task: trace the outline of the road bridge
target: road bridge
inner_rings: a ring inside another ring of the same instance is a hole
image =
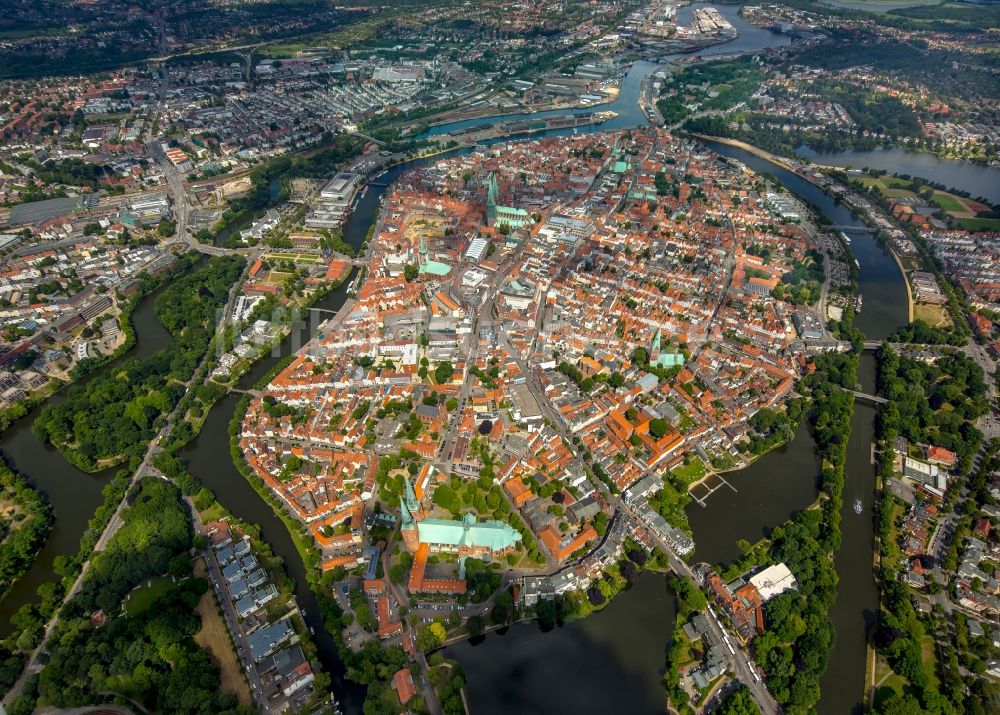
[[[859,391],[842,388],[846,392],[851,394],[858,399],[867,401],[870,403],[878,405],[887,403],[888,399],[878,396],[872,395]]]
[[[866,226],[848,225],[830,225],[826,228],[837,230],[849,231],[847,230],[863,233],[868,233],[872,234],[877,233],[878,229]]]

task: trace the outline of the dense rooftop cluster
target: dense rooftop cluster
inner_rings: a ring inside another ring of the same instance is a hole
[[[366,503],[393,510],[411,489],[403,521],[474,515],[511,524],[524,538],[494,553],[514,563],[557,563],[579,553],[607,527],[608,504],[592,475],[618,491],[681,464],[687,456],[730,459],[748,432],[747,420],[761,408],[779,406],[805,363],[792,321],[802,311],[772,295],[788,276],[813,261],[810,240],[799,226],[780,218],[757,177],[661,130],[650,129],[493,146],[405,173],[388,193],[368,256],[367,275],[352,303],[251,404],[241,430],[241,447],[254,470],[311,529],[328,569],[362,562],[359,535]]]

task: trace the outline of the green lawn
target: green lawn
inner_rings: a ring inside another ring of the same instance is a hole
[[[208,508],[199,513],[203,523],[205,523],[218,520],[227,515],[226,510],[216,501]]]
[[[295,263],[319,263],[323,262],[323,257],[315,254],[301,253],[277,252],[273,252],[267,255],[267,259],[280,260],[289,260]]]
[[[935,192],[930,201],[946,212],[963,212],[968,211],[967,206],[958,198],[950,194]]]
[[[144,585],[138,587],[129,594],[126,603],[126,612],[128,616],[135,616],[145,611],[160,597],[167,593],[174,585],[173,579],[168,576],[159,576],[150,580]]]
[[[1000,219],[976,218],[958,220],[959,227],[965,230],[972,231],[1000,231]]]
[[[673,469],[671,473],[679,478],[686,484],[692,483],[705,476],[706,470],[703,461],[699,458],[695,457],[687,464],[683,464]]]
[[[927,678],[927,689],[933,692],[937,692],[939,684],[936,669],[937,662],[935,645],[933,637],[929,635],[925,635],[921,641],[921,658]]]
[[[889,198],[898,198],[911,197],[916,194],[909,190],[910,183],[909,181],[890,176],[874,177],[866,175],[856,177],[855,179],[867,187],[874,187],[885,196]]]
[[[918,319],[923,320],[934,327],[941,327],[951,324],[950,316],[945,306],[917,303],[914,307],[914,319]]]

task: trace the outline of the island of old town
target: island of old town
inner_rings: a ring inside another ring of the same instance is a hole
[[[689,486],[699,500],[728,484],[721,472],[746,462],[749,442],[760,439],[762,413],[780,423],[799,377],[815,369],[809,353],[844,348],[825,332],[818,310],[844,302],[823,280],[825,254],[802,210],[753,172],[659,128],[492,146],[407,171],[388,190],[365,257],[366,276],[340,310],[265,388],[254,392],[239,432],[239,449],[254,474],[279,498],[286,513],[306,526],[322,556],[323,580],[346,609],[367,606],[342,634],[353,650],[376,638],[418,653],[447,640],[506,625],[514,606],[537,613],[565,594],[568,608],[584,612],[606,602],[636,568],[626,554],[645,550],[698,587],[705,582],[728,594],[718,575],[682,561],[695,549],[684,513]],[[797,582],[781,564],[774,573],[740,586],[734,618],[745,640],[762,630],[764,602]],[[753,662],[724,648],[724,658],[756,684]],[[447,629],[422,627],[442,611],[449,616]],[[800,297],[811,290],[824,297],[810,309]],[[704,665],[708,681],[722,671],[716,663]]]
[[[556,713],[983,715],[1000,710],[1000,78],[996,70],[1000,6],[993,0],[791,0],[758,4],[647,0],[184,0],[11,0],[0,24],[0,714],[90,713],[94,715],[488,715]]]

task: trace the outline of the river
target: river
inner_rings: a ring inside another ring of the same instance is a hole
[[[863,151],[848,150],[830,153],[818,152],[808,147],[799,147],[796,151],[801,157],[818,164],[842,167],[882,169],[891,174],[904,174],[929,180],[947,187],[969,192],[973,198],[981,197],[994,204],[1000,203],[1000,169],[954,159],[940,158],[926,152],[909,151],[898,148],[885,148]]]
[[[447,650],[465,669],[474,713],[578,711],[663,712],[663,692],[659,684],[676,608],[662,577],[647,574],[599,614],[544,634],[533,624],[517,624],[504,635],[488,635],[480,644],[462,643]],[[873,530],[874,469],[868,459],[873,409],[858,404],[854,417],[845,490],[844,541],[836,561],[841,585],[831,618],[837,627],[837,640],[823,684],[822,713],[838,713],[857,709],[864,680],[864,628],[879,605],[871,570]],[[689,513],[698,546],[697,559],[715,562],[735,558],[737,539],[755,540],[815,499],[817,468],[812,440],[802,427],[792,442],[729,477],[738,491],[720,490],[710,497],[706,508],[691,506]],[[180,452],[192,473],[216,493],[220,501],[241,519],[258,524],[297,585],[296,594],[316,635],[321,659],[334,678],[334,688],[348,713],[360,712],[364,689],[347,683],[331,637],[324,630],[313,595],[306,586],[304,567],[283,524],[233,467],[229,456],[227,427],[239,398],[231,395],[214,405],[198,438]],[[56,555],[75,553],[86,522],[100,501],[100,488],[109,476],[79,474],[52,449],[41,446],[30,434],[31,417],[5,432],[0,443],[4,456],[52,501],[58,517],[54,532],[33,567],[0,607],[5,623],[21,604],[33,599],[36,586],[53,577],[52,562]],[[860,282],[865,305],[856,322],[868,337],[881,338],[906,321],[905,287],[891,257],[866,233],[848,231],[861,266]],[[798,177],[737,149],[719,145],[712,148],[777,177],[787,188],[820,208],[835,225],[860,225],[847,209]],[[621,129],[645,123],[636,101],[642,80],[659,65],[639,61],[632,66],[611,109],[620,114],[616,119],[582,131]],[[789,44],[787,37],[746,24],[734,6],[720,6],[720,11],[741,31],[738,40],[699,52],[703,57]],[[394,168],[376,180],[358,204],[345,230],[345,239],[356,247],[363,241],[387,184],[417,161]],[[147,299],[134,313],[138,344],[131,354],[149,354],[170,342],[152,311],[153,300]],[[318,328],[311,320],[302,330],[286,339],[278,353],[260,362],[240,381],[249,386]],[[317,307],[336,310],[346,297],[347,284],[324,298]],[[479,118],[430,130],[437,134],[459,126],[480,126],[512,117]],[[862,385],[873,382],[870,356],[862,362]],[[855,493],[866,507],[861,517],[853,513]],[[694,5],[680,10],[689,15]]]
[[[535,623],[517,623],[502,634],[488,634],[478,643],[465,641],[445,649],[445,656],[459,661],[465,673],[470,711],[476,715],[547,715],[551,713],[628,713],[632,715],[652,715],[665,712],[665,692],[661,686],[677,605],[663,575],[643,571],[630,589],[618,595],[604,610],[589,617],[543,633]]]
[[[462,643],[445,651],[463,666],[469,685],[470,703],[474,712],[551,712],[574,706],[585,711],[645,712],[647,706],[630,698],[655,697],[647,688],[659,688],[659,672],[648,672],[646,683],[634,684],[606,675],[628,669],[634,653],[666,653],[672,625],[669,621],[628,630],[630,625],[645,620],[640,614],[657,609],[656,590],[635,588],[619,596],[610,608],[555,633],[543,633],[534,626],[518,625],[505,637],[489,637],[479,644]],[[874,409],[858,404],[854,415],[848,456],[843,519],[845,535],[835,563],[841,580],[831,616],[838,634],[822,684],[821,713],[860,712],[864,681],[866,632],[878,610],[878,595],[871,567],[874,537],[875,470],[869,459]],[[739,556],[738,540],[756,541],[817,498],[819,467],[812,438],[804,422],[792,442],[766,455],[746,469],[727,476],[737,490],[722,489],[709,496],[706,508],[693,504],[687,509],[697,546],[695,559],[712,563],[731,561]],[[850,210],[798,176],[733,147],[715,144],[711,148],[777,178],[788,190],[817,207],[834,225],[858,227],[845,232],[852,237],[851,248],[860,265],[859,285],[865,304],[855,323],[868,337],[881,338],[907,322],[906,289],[894,260]],[[627,75],[616,103],[600,108],[615,110],[620,116],[585,131],[629,128],[646,123],[637,104],[640,82],[660,64],[636,62]],[[737,15],[738,7],[722,6],[721,11],[742,33],[736,42],[711,48],[700,55],[723,54],[786,44],[788,39],[747,24]],[[511,115],[473,119],[432,128],[428,136],[525,116]],[[874,378],[871,356],[863,359],[859,379],[869,389]],[[589,628],[621,633],[620,638],[590,638]],[[854,498],[862,498],[863,514],[853,513]],[[607,707],[598,706],[602,698],[609,698]],[[589,665],[600,664],[595,676]],[[577,654],[585,646],[586,658]]]
[[[334,690],[346,713],[361,712],[365,689],[344,679],[344,667],[331,634],[325,629],[318,604],[306,580],[305,567],[286,527],[267,502],[259,496],[232,463],[229,447],[228,425],[240,400],[240,394],[231,393],[213,406],[197,438],[177,453],[192,474],[216,494],[218,500],[239,519],[259,526],[263,537],[282,560],[287,573],[295,581],[295,594],[307,625],[312,627],[320,658],[325,670],[332,675]],[[241,387],[250,388],[282,358],[293,353],[303,346],[322,324],[312,317],[292,331],[272,354],[255,364],[239,381]],[[346,282],[317,302],[315,307],[335,311],[344,303],[351,281]]]
[[[664,55],[660,62],[636,61],[630,68],[621,84],[617,98],[613,102],[595,107],[550,110],[532,113],[519,113],[487,116],[435,125],[416,137],[422,139],[468,128],[489,126],[500,122],[542,118],[556,115],[579,114],[597,111],[614,111],[619,116],[588,128],[579,128],[578,132],[628,129],[647,124],[646,119],[639,105],[639,93],[643,81],[651,72],[664,68],[669,61],[689,56],[710,57],[735,53],[747,53],[791,44],[791,37],[752,25],[739,16],[739,6],[727,5],[714,6],[709,3],[697,3],[680,8],[677,12],[678,24],[689,24],[694,10],[705,7],[716,7],[733,25],[739,32],[738,37],[729,42],[690,52]],[[544,132],[536,136],[555,136],[574,132],[572,128]]]
[[[257,209],[248,209],[239,214],[235,219],[224,227],[214,238],[214,245],[225,247],[232,236],[238,238],[241,231],[250,227],[254,221],[263,216],[265,212],[275,206],[281,190],[281,177],[274,177],[268,182],[268,202],[264,207]]]
[[[0,604],[0,638],[13,631],[9,618],[25,604],[38,601],[36,591],[39,586],[57,578],[53,568],[55,558],[60,555],[75,555],[79,550],[80,540],[91,517],[103,500],[101,490],[118,468],[114,468],[92,474],[79,471],[65,460],[56,448],[39,442],[32,433],[32,427],[43,406],[39,406],[28,415],[7,429],[0,437],[0,451],[11,467],[24,476],[31,486],[43,492],[54,509],[56,517],[51,533],[29,570],[15,584]],[[155,315],[155,298],[168,286],[163,286],[145,298],[133,312],[132,321],[136,338],[135,345],[124,356],[86,376],[80,384],[86,383],[126,359],[146,357],[169,345],[173,339]],[[49,398],[49,403],[58,403],[65,400],[65,389]]]
[[[839,577],[837,597],[830,613],[837,635],[821,685],[820,714],[861,713],[865,678],[867,631],[877,617],[879,598],[872,567],[875,534],[874,511],[876,474],[869,449],[874,436],[874,407],[856,401],[848,446],[842,514],[842,543],[834,561]],[[738,494],[723,489],[709,496],[706,509],[693,504],[688,511],[696,543],[696,558],[714,563],[738,558],[737,538],[753,542],[784,519],[773,517],[803,509],[816,497],[817,462],[803,470],[815,448],[809,432],[801,426],[795,438],[781,451],[772,452],[748,468],[729,476]],[[814,205],[832,224],[859,228],[845,231],[852,239],[850,248],[860,264],[859,289],[864,298],[862,310],[854,324],[870,339],[882,339],[907,322],[907,295],[902,276],[891,254],[864,230],[864,225],[849,209],[797,175],[736,147],[706,142],[715,152],[738,159],[751,168],[775,176],[789,191]],[[866,392],[875,390],[875,359],[870,353],[861,356],[858,379]],[[746,503],[768,505],[749,517],[743,512]],[[812,484],[812,497],[807,496],[800,480]],[[863,508],[861,515],[854,512],[854,500],[861,499]],[[718,524],[736,525],[725,530],[719,529]]]

